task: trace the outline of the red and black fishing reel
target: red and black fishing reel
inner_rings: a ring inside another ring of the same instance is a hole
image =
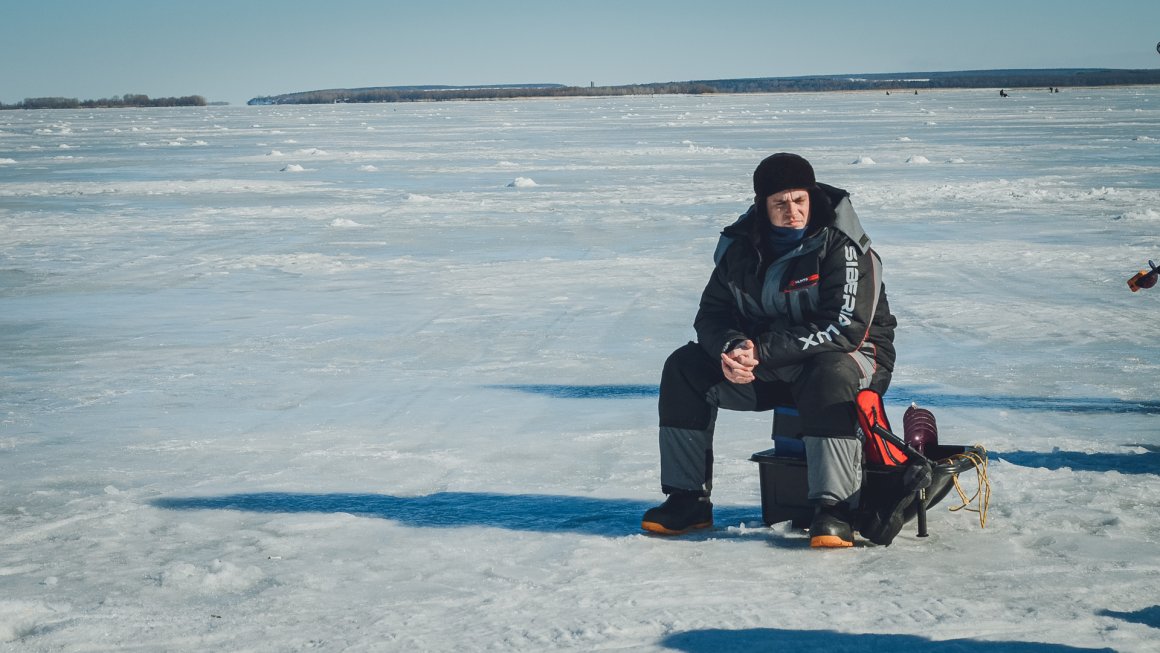
[[[1135,292],[1142,288],[1145,289],[1151,288],[1156,285],[1160,274],[1160,267],[1150,259],[1148,262],[1150,270],[1141,270],[1128,280],[1127,283],[1132,292]]]

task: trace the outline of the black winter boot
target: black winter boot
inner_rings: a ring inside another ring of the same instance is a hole
[[[809,530],[811,548],[844,548],[854,546],[854,538],[850,513],[845,504],[819,503],[815,509],[815,514]]]
[[[642,518],[642,527],[645,531],[666,535],[679,535],[694,530],[712,527],[712,505],[708,497],[701,491],[672,490],[664,503],[647,511]]]

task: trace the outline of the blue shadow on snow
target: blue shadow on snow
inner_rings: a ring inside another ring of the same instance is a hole
[[[1052,397],[968,395],[931,392],[904,386],[892,386],[885,397],[888,404],[913,403],[929,407],[964,408],[991,408],[1017,410],[1050,411],[1089,414],[1160,414],[1160,401],[1138,400],[1131,401],[1104,397]]]
[[[598,385],[529,384],[498,384],[485,386],[490,389],[507,390],[548,396],[553,398],[572,399],[617,399],[655,397],[659,395],[659,386],[642,384]]]
[[[503,528],[509,530],[608,536],[619,536],[640,533],[640,519],[644,511],[657,503],[624,499],[605,499],[559,495],[444,492],[421,496],[405,497],[377,494],[351,494],[341,493],[319,494],[268,492],[239,494],[211,497],[173,497],[151,500],[153,506],[171,510],[229,510],[271,513],[342,513],[394,520],[414,527],[447,528],[478,526]],[[761,519],[760,507],[714,506],[715,522],[732,525]]]
[[[1160,414],[1160,401],[1128,401],[1110,398],[1090,397],[1052,397],[968,395],[931,392],[904,386],[894,386],[886,396],[887,405],[917,403],[926,407],[991,408],[1099,414]],[[564,384],[498,384],[485,386],[492,389],[507,390],[565,399],[623,399],[656,397],[660,394],[658,386],[643,384],[570,385]]]
[[[1160,474],[1160,452],[1132,453],[1093,453],[1062,451],[1044,452],[1014,451],[1012,452],[989,452],[989,457],[1009,462],[1019,466],[1043,468],[1053,470],[1066,469],[1097,472],[1116,471],[1125,474]]]
[[[863,653],[870,652],[915,653],[936,650],[942,653],[1070,653],[1085,651],[1113,651],[1107,648],[1094,649],[1047,643],[1008,641],[988,641],[968,639],[934,640],[914,635],[841,633],[827,630],[798,630],[767,628],[754,628],[740,630],[710,629],[675,633],[660,640],[663,646],[688,653],[750,653],[798,651],[825,651],[829,653]]]
[[[1160,605],[1156,605],[1133,612],[1118,612],[1105,609],[1096,614],[1100,615],[1117,618],[1128,622],[1142,624],[1153,628],[1160,629]]]
[[[931,393],[902,387],[890,389],[888,404],[916,402],[923,406],[940,407],[979,407],[1036,410],[1053,410],[1066,412],[1123,414],[1127,413],[1160,414],[1160,401],[1127,401],[1103,398],[999,397],[992,397]],[[990,452],[991,457],[1001,459],[1020,466],[1045,468],[1054,470],[1067,468],[1082,471],[1107,471],[1114,470],[1127,474],[1160,474],[1160,447],[1145,444],[1131,445],[1146,448],[1146,453],[1025,452],[1021,451],[1004,453]],[[659,396],[658,386],[639,384],[602,385],[528,384],[504,384],[485,386],[494,389],[507,390],[540,395],[561,399],[626,399]]]

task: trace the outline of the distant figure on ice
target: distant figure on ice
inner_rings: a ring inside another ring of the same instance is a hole
[[[711,490],[714,428],[718,410],[765,411],[780,405],[795,405],[800,415],[807,459],[808,497],[816,508],[809,534],[813,547],[848,547],[855,543],[850,511],[858,506],[863,455],[854,406],[858,391],[868,387],[884,394],[889,384],[895,360],[894,331],[897,322],[889,309],[881,274],[881,263],[859,221],[846,191],[816,182],[812,164],[798,155],[780,152],[761,161],[753,175],[755,202],[742,217],[722,231],[715,253],[715,268],[702,294],[694,325],[698,340],[676,350],[663,365],[659,399],[661,487],[668,499],[645,513],[641,527],[650,532],[672,535],[712,526]]]
[[[1008,95],[1003,88],[1000,91],[1000,96],[1004,98],[1008,97]]]

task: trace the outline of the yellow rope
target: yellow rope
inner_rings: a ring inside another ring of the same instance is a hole
[[[958,472],[952,475],[955,487],[962,502],[961,505],[950,507],[951,511],[965,510],[979,513],[980,523],[981,528],[985,528],[991,492],[990,482],[987,473],[987,464],[988,460],[985,448],[980,445],[976,445],[977,451],[970,451],[952,456],[948,460],[952,461],[961,459],[969,461],[976,470],[978,478],[978,485],[974,495],[968,498],[959,481]],[[968,507],[977,499],[979,499],[979,507],[975,508]]]

